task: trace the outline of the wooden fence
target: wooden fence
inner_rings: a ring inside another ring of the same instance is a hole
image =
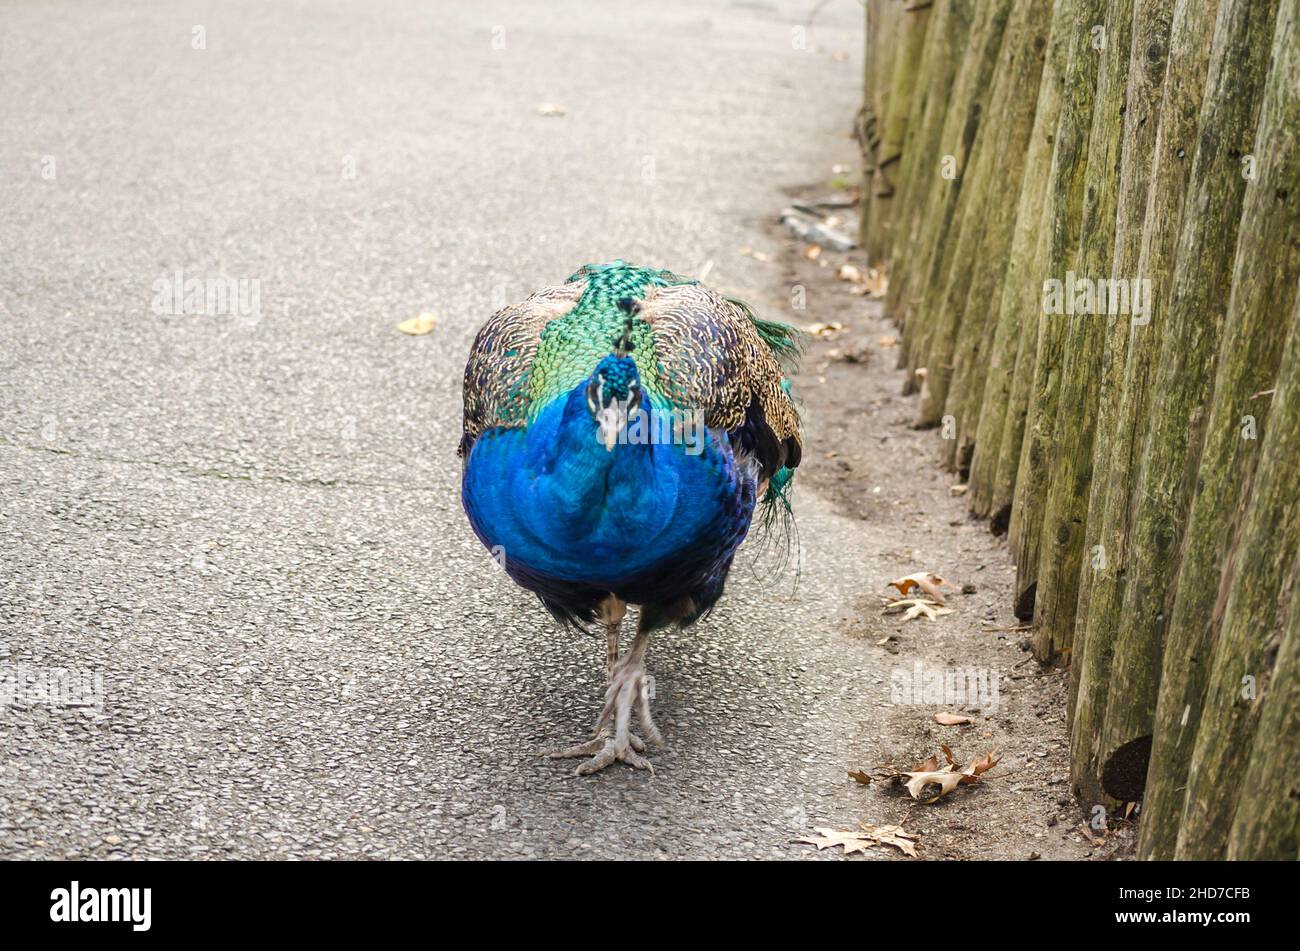
[[[1300,853],[1300,151],[1300,0],[867,0],[866,90],[859,126],[866,163],[861,240],[872,265],[889,271],[888,312],[901,328],[900,365],[920,398],[916,426],[938,429],[943,464],[963,475],[972,511],[1008,536],[1017,571],[1014,613],[1033,625],[1034,653],[1043,664],[1069,665],[1072,783],[1085,806],[1121,810],[1140,800],[1139,855],[1152,858],[1297,858]]]

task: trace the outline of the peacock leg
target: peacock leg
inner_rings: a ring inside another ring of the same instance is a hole
[[[601,604],[600,616],[607,633],[607,651],[606,655],[607,683],[612,683],[615,668],[619,658],[621,624],[626,612],[626,603],[612,596]],[[602,750],[610,738],[611,728],[606,724],[597,726],[593,739],[570,747],[546,752],[544,755],[550,758],[565,758],[590,757]],[[643,740],[634,733],[629,733],[629,743],[634,751],[641,752],[646,748]]]
[[[598,771],[618,760],[637,768],[653,771],[653,765],[643,756],[644,746],[629,730],[634,709],[645,735],[656,744],[662,745],[662,738],[650,715],[649,700],[650,685],[643,660],[648,646],[649,630],[642,621],[629,651],[615,664],[606,693],[606,701],[596,725],[598,739],[603,736],[604,742],[591,758],[577,767],[576,774],[587,775]],[[612,724],[614,734],[610,737],[607,731]]]

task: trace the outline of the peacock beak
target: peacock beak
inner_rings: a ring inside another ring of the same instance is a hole
[[[619,435],[625,427],[627,422],[627,416],[625,408],[617,401],[612,401],[598,411],[597,418],[599,437],[607,451],[612,451],[618,440]]]

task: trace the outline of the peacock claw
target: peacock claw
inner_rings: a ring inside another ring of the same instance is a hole
[[[575,771],[577,775],[590,775],[618,761],[654,774],[654,766],[642,754],[646,749],[645,741],[629,729],[634,709],[645,736],[658,746],[663,747],[662,736],[652,720],[649,704],[649,680],[642,665],[635,659],[625,657],[616,664],[611,675],[604,706],[597,720],[593,739],[586,743],[548,754],[552,758],[590,756]]]
[[[603,728],[596,737],[591,740],[570,747],[545,751],[542,755],[552,759],[590,757],[602,750],[610,739],[610,732],[607,728]],[[641,737],[635,733],[629,733],[629,746],[637,753],[644,752],[646,747]]]
[[[620,751],[615,740],[612,738],[605,741],[601,749],[592,757],[579,765],[575,771],[576,775],[583,776],[597,772],[617,761],[622,761],[639,770],[647,770],[654,776],[655,770],[650,761],[636,752],[630,744]]]

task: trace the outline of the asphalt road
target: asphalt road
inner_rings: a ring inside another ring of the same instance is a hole
[[[618,257],[694,273],[712,261],[711,283],[762,298],[773,278],[739,248],[762,247],[783,186],[822,179],[853,151],[845,136],[858,97],[860,6],[847,0],[825,4],[802,35],[813,2],[600,4],[102,3],[7,4],[0,11],[0,791],[0,857],[814,857],[789,839],[850,814],[843,776],[871,716],[862,691],[888,678],[833,622],[864,582],[859,529],[807,490],[798,497],[803,555],[799,586],[750,551],[711,621],[651,643],[658,720],[670,744],[653,776],[618,765],[587,779],[537,751],[585,737],[601,702],[604,642],[560,631],[536,602],[501,575],[470,533],[459,504],[460,375],[474,330],[496,306],[589,262]],[[186,315],[168,283],[232,278],[244,296]],[[441,319],[426,337],[397,333],[397,322],[426,310]],[[82,700],[71,708],[40,693],[52,677]],[[564,105],[565,116],[540,116],[540,103]]]

